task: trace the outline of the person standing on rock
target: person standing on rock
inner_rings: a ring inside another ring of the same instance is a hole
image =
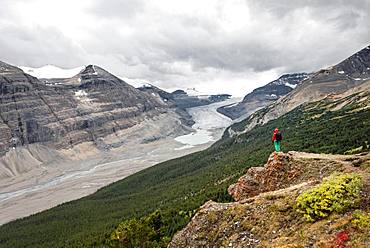
[[[275,150],[276,152],[280,152],[281,146],[282,135],[281,132],[280,133],[277,127],[273,132],[272,139],[273,145],[274,143]]]

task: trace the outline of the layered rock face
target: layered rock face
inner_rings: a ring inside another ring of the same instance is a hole
[[[274,102],[281,97],[284,96],[294,89],[300,82],[308,78],[310,74],[304,73],[294,73],[292,74],[286,74],[271,82],[264,86],[258,88],[247,94],[241,102],[235,105],[227,106],[222,107],[218,109],[219,112],[233,119],[236,119],[240,117],[247,117],[254,112]]]
[[[0,152],[3,153],[13,147],[40,142],[47,143],[57,148],[62,148],[70,146],[86,141],[96,141],[98,138],[135,125],[147,117],[151,117],[168,111],[169,106],[159,101],[154,97],[138,90],[99,67],[90,65],[74,77],[69,79],[54,80],[53,86],[48,86],[16,67],[0,62]]]
[[[1,62],[0,73],[0,83],[1,87],[0,104],[1,129],[0,150],[2,153],[12,147],[38,142],[43,142],[56,140],[57,136],[62,136],[67,132],[66,127],[60,123],[61,119],[66,115],[74,117],[77,116],[76,109],[77,105],[72,96],[65,95],[59,91],[50,89],[46,86],[42,84],[35,78],[25,73],[21,70]],[[55,114],[60,111],[60,114]]]

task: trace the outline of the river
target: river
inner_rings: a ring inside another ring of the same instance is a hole
[[[232,99],[225,101],[199,107],[195,107],[187,110],[192,116],[195,123],[192,127],[194,131],[188,134],[172,138],[163,139],[138,146],[132,147],[128,146],[120,152],[115,161],[104,159],[93,161],[77,161],[69,165],[68,169],[63,170],[63,165],[59,168],[47,168],[40,174],[22,181],[17,179],[8,184],[4,184],[0,189],[0,225],[10,221],[14,219],[30,215],[50,208],[65,202],[80,198],[93,193],[100,188],[146,168],[167,160],[182,156],[205,149],[211,145],[220,138],[225,128],[233,122],[230,119],[220,114],[215,110],[219,107],[235,102],[238,99]]]

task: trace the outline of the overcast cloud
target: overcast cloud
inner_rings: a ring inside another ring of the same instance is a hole
[[[199,90],[212,93],[230,93],[241,96],[255,88],[272,80],[281,74],[289,72],[313,71],[337,63],[364,47],[370,44],[370,0],[364,0],[288,0],[189,0],[185,1],[167,0],[155,0],[151,1],[137,0],[0,0],[0,60],[19,65],[38,67],[48,64],[69,68],[91,63],[99,65],[131,82],[151,82],[165,89],[195,87]]]

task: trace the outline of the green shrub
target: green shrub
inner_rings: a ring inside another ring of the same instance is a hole
[[[164,234],[164,224],[162,220],[161,212],[158,210],[149,215],[138,219],[135,218],[124,221],[112,232],[109,243],[113,247],[126,247],[130,248],[143,247],[166,247],[170,240],[171,239]]]
[[[353,217],[352,224],[359,229],[366,229],[370,228],[370,213],[367,213],[360,210],[356,210],[353,214]]]
[[[309,221],[313,221],[327,216],[333,212],[342,212],[354,205],[360,200],[360,192],[362,184],[362,179],[360,175],[352,173],[353,174],[335,174],[325,180],[319,185],[302,193],[296,200],[296,207],[298,212],[303,214],[305,219]]]

